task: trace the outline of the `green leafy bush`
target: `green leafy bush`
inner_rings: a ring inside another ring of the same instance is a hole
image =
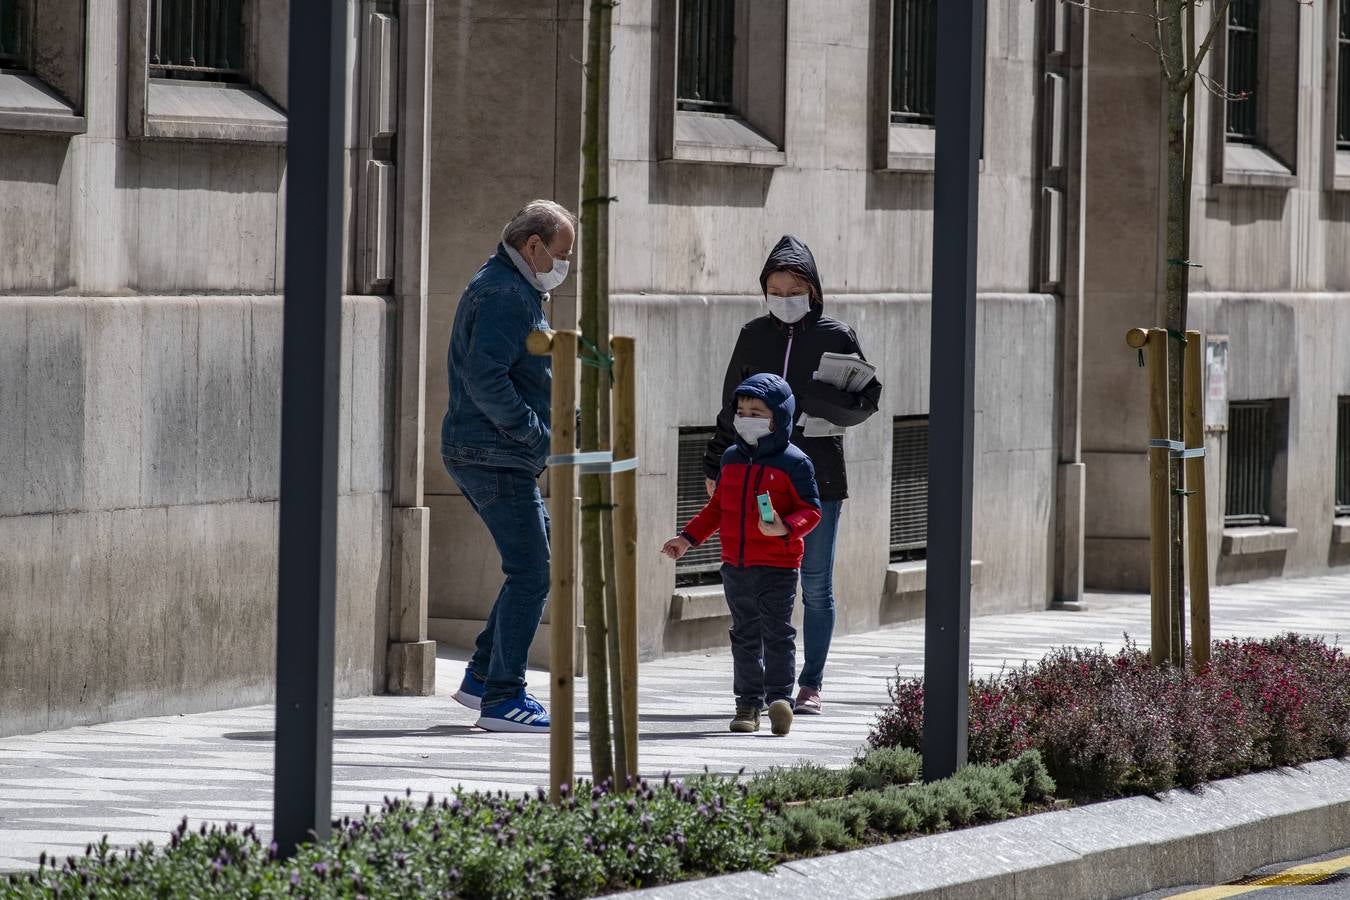
[[[293,860],[278,861],[272,848],[264,847],[253,830],[230,826],[190,831],[185,820],[163,849],[147,844],[126,853],[111,853],[106,844],[90,848],[83,857],[43,861],[39,871],[0,882],[0,899],[61,896],[135,897],[458,897],[500,900],[587,896],[707,874],[768,868],[774,860],[764,840],[764,804],[733,779],[704,776],[690,781],[638,786],[631,794],[617,794],[583,784],[579,794],[554,807],[541,795],[525,799],[462,792],[438,802],[387,801],[383,809],[358,820],[341,819],[327,843],[304,846]]]

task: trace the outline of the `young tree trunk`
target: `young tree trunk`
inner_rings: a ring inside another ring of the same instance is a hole
[[[608,353],[608,318],[603,271],[607,255],[602,234],[602,218],[606,204],[600,201],[602,177],[609,163],[602,156],[601,133],[608,127],[602,116],[602,77],[608,72],[600,57],[608,55],[608,48],[603,46],[604,2],[594,2],[587,20],[587,55],[585,71],[581,229],[581,328],[588,365],[582,365],[581,404],[581,450],[586,453],[601,448],[600,392],[602,380],[595,349]],[[600,511],[606,500],[601,475],[586,475],[581,478],[582,518],[583,617],[586,635],[589,733],[589,745],[594,780],[599,784],[613,777],[613,749],[611,740],[607,670],[604,560]]]
[[[612,50],[612,2],[601,0],[592,7],[592,15],[600,20],[600,48],[597,57],[599,88],[599,125],[596,136],[598,168],[598,189],[595,195],[598,215],[598,261],[593,276],[598,288],[596,296],[600,334],[595,343],[606,356],[610,355],[609,260],[609,205],[611,200],[609,174],[610,66]],[[613,476],[604,476],[601,481],[601,529],[605,587],[604,593],[611,707],[615,782],[620,789],[626,789],[631,773],[627,771],[627,736],[622,723],[623,710],[620,636],[618,630],[617,578],[613,521]],[[602,449],[612,450],[612,368],[608,368],[599,381],[598,398],[598,426]]]
[[[1194,83],[1184,79],[1187,57],[1182,19],[1193,12],[1187,0],[1163,0],[1164,76],[1166,87],[1166,190],[1167,196],[1165,262],[1165,326],[1172,335],[1168,347],[1168,437],[1174,441],[1182,440],[1182,379],[1184,346],[1179,339],[1186,331],[1189,258],[1189,230],[1188,159],[1194,148],[1187,145],[1187,86]],[[1169,460],[1169,606],[1171,614],[1172,663],[1179,666],[1184,663],[1184,543],[1182,467],[1179,460]]]

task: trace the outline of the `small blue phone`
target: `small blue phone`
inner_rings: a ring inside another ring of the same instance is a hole
[[[757,500],[761,519],[766,523],[772,523],[774,520],[775,512],[770,499],[770,495],[766,492],[758,495]]]

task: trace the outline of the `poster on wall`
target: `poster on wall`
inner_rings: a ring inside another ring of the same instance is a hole
[[[1227,431],[1226,383],[1229,336],[1211,334],[1206,336],[1206,367],[1205,384],[1204,423],[1206,431]]]

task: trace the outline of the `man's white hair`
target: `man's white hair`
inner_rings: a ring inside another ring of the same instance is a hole
[[[564,224],[568,224],[575,230],[578,223],[577,217],[559,203],[545,199],[535,199],[526,204],[503,229],[502,239],[505,244],[520,250],[532,234],[539,234],[546,244],[550,243]]]

